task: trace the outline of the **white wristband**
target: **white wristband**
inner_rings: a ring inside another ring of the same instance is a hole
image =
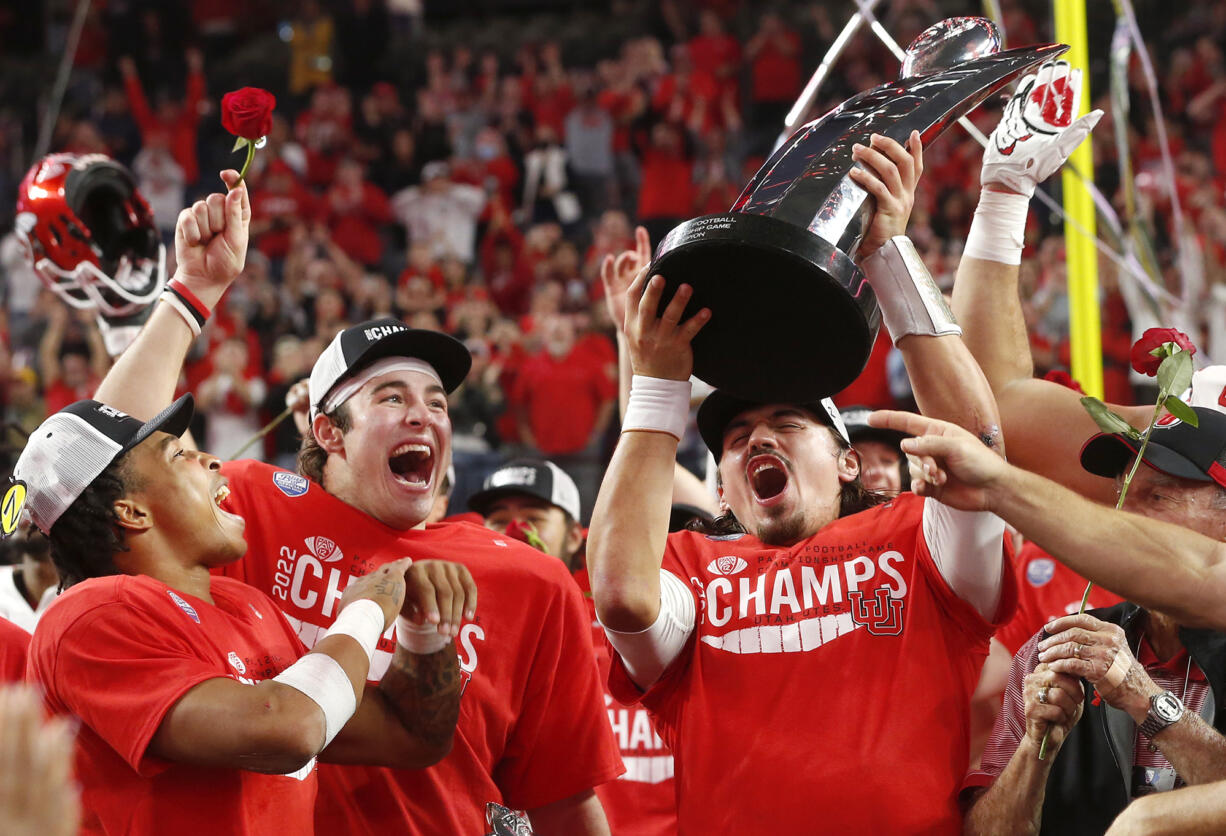
[[[175,294],[168,290],[165,290],[160,297],[160,301],[165,302],[179,314],[187,324],[192,332],[194,337],[199,337],[201,333],[201,325],[191,313],[186,306]]]
[[[972,220],[962,255],[1009,265],[1019,265],[1024,244],[1024,235],[1030,200],[1027,196],[983,189],[980,195],[980,199]]]
[[[890,239],[861,263],[861,267],[875,293],[887,331],[895,343],[903,337],[911,334],[928,336],[961,335],[962,331],[910,239],[900,234]]]
[[[356,695],[352,683],[339,662],[323,652],[310,652],[275,677],[273,680],[298,690],[318,705],[324,715],[325,727],[325,738],[321,749],[326,748],[353,715],[357,705]]]
[[[621,431],[650,431],[667,433],[681,441],[689,416],[691,385],[689,380],[676,380],[634,375]]]
[[[398,616],[395,623],[397,643],[408,652],[421,655],[429,655],[443,650],[451,641],[450,637],[437,631],[438,625],[428,623],[421,625],[415,624],[402,616]]]
[[[374,600],[362,599],[348,604],[339,614],[330,628],[320,638],[324,638],[337,635],[346,635],[356,640],[364,650],[369,661],[372,657],[384,627],[384,614],[382,609]]]

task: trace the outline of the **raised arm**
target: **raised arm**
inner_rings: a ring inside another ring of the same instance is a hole
[[[629,415],[597,497],[588,538],[588,567],[598,617],[605,626],[618,632],[638,632],[654,624],[660,611],[660,572],[667,537],[677,447],[684,422],[673,420],[666,430],[661,421],[641,421]],[[666,402],[669,417],[675,419],[688,410],[689,380],[693,363],[691,340],[711,317],[706,307],[683,323],[680,318],[693,292],[689,285],[681,285],[662,315],[657,316],[664,283],[662,276],[650,277],[645,267],[632,283],[627,295],[626,336],[636,384],[647,398]]]
[[[251,212],[246,185],[238,185],[225,194],[215,193],[181,212],[176,226],[175,245],[178,266],[172,281],[179,281],[209,311],[215,308],[227,288],[242,271],[245,261]],[[99,400],[142,420],[151,418],[172,402],[182,366],[195,335],[183,313],[165,301],[158,301],[147,323],[128,349],[120,356],[104,379],[95,396]],[[238,181],[237,171],[222,171],[222,180],[232,188]]]
[[[850,176],[876,199],[876,214],[856,256],[878,298],[884,323],[904,359],[917,402],[923,414],[951,421],[980,436],[987,445],[1004,454],[995,402],[985,377],[961,339],[961,332],[909,240],[904,235],[922,168],[922,149],[918,133],[914,132],[905,147],[888,138],[874,135],[869,146],[854,146],[853,157],[865,167],[852,169]]]
[[[916,492],[964,510],[990,510],[1074,571],[1132,601],[1161,611],[1185,625],[1226,629],[1226,544],[1176,525],[1105,507],[1038,475],[1007,464],[988,453],[971,435],[950,424],[902,412],[879,412],[870,417],[871,425],[896,429],[919,437],[902,441],[904,451],[919,458],[922,478],[912,482]]]
[[[1073,391],[1053,382],[1036,380],[1019,294],[1019,270],[1029,203],[1037,185],[1058,170],[1103,115],[1097,110],[1074,121],[1079,105],[1081,82],[1079,71],[1070,71],[1066,62],[1052,62],[1020,82],[986,148],[981,176],[983,188],[955,280],[952,306],[964,331],[963,339],[984,372],[996,398],[1012,461],[1100,501],[1111,501],[1111,482],[1087,473],[1077,464],[1080,445],[1098,430]],[[1140,429],[1147,425],[1150,409],[1112,407]],[[1053,425],[1063,428],[1057,435],[1043,430]]]

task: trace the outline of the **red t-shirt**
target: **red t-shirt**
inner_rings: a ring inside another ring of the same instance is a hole
[[[1034,543],[1028,541],[1018,552],[1014,565],[1018,595],[1018,606],[1015,615],[998,629],[995,637],[1011,654],[1015,654],[1026,642],[1054,618],[1078,612],[1087,582],[1084,578],[1053,558]],[[1087,609],[1104,608],[1120,603],[1123,599],[1096,584],[1091,592]]]
[[[0,618],[0,683],[21,682],[24,678],[28,648],[31,636],[22,628],[4,618]]]
[[[581,452],[590,441],[600,407],[617,396],[617,385],[595,353],[579,344],[566,357],[558,359],[543,351],[526,359],[517,375],[512,400],[524,409],[538,449],[547,456]]]
[[[673,756],[653,728],[648,710],[641,704],[624,705],[617,703],[606,685],[605,700],[611,725],[627,771],[617,780],[598,786],[596,790],[605,812],[612,833],[618,836],[674,836],[677,832],[676,796]],[[584,595],[592,625],[594,642],[600,671],[607,680],[611,665],[611,648],[597,619],[587,569],[580,569],[572,575]]]
[[[485,832],[484,805],[492,800],[516,809],[532,809],[571,797],[615,778],[623,770],[605,717],[587,614],[580,594],[560,561],[543,560],[531,547],[470,524],[437,524],[407,531],[394,530],[331,495],[304,477],[254,461],[235,461],[222,466],[232,492],[223,507],[246,518],[247,556],[223,570],[269,594],[284,610],[308,647],[333,622],[340,597],[351,576],[366,574],[381,564],[402,557],[455,560],[468,567],[480,591],[476,620],[464,624],[456,643],[465,684],[453,750],[441,763],[424,770],[395,770],[379,767],[322,765],[315,825],[320,833],[371,834],[476,834]],[[392,629],[375,652],[370,675],[376,681],[386,670],[395,647]]]
[[[818,826],[825,833],[961,833],[956,794],[968,763],[970,696],[978,680],[994,627],[948,586],[933,561],[922,531],[922,499],[905,493],[887,504],[837,520],[792,548],[769,547],[749,535],[709,537],[690,531],[670,535],[663,566],[693,587],[698,615],[694,637],[658,682],[643,695],[616,658],[609,682],[619,700],[643,700],[676,758],[680,833],[801,833]],[[1000,611],[1007,618],[1013,607],[1013,578],[1005,572]]]
[[[135,834],[310,834],[317,786],[314,761],[296,775],[268,775],[239,769],[202,767],[165,761],[146,752],[150,742],[170,708],[188,691],[205,680],[226,677],[251,684],[276,676],[306,651],[272,601],[255,589],[221,576],[211,580],[212,604],[145,576],[116,575],[86,580],[65,592],[43,615],[30,645],[27,678],[42,687],[49,711],[81,718],[76,763],[84,813],[82,833]]]

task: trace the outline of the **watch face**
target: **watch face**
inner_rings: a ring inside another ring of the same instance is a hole
[[[1178,699],[1169,693],[1165,693],[1158,696],[1154,699],[1153,706],[1154,712],[1165,721],[1172,722],[1178,720],[1181,715],[1181,705]]]

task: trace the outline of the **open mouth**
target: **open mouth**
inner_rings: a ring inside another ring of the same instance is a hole
[[[434,468],[434,454],[427,445],[419,443],[402,444],[394,450],[389,458],[389,466],[394,477],[402,483],[414,488],[424,488],[429,484]]]
[[[753,458],[747,466],[747,470],[750,487],[759,502],[764,502],[774,499],[783,493],[788,484],[788,472],[782,460],[772,455],[764,455]]]
[[[216,488],[213,497],[214,503],[219,507],[230,496],[231,492],[227,484],[223,483]]]

